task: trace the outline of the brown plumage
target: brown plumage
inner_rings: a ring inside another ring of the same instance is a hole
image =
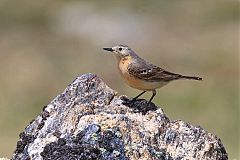
[[[147,81],[164,81],[168,82],[173,80],[182,79],[188,79],[201,80],[203,79],[199,77],[189,76],[185,76],[178,74],[173,73],[165,70],[152,64],[148,63],[145,61],[140,61],[136,63],[131,63],[128,68],[129,73],[134,76]]]
[[[109,51],[114,52],[118,60],[118,67],[121,75],[127,84],[132,87],[143,91],[143,92],[134,98],[132,99],[135,100],[140,96],[147,91],[151,91],[154,93],[153,94],[148,103],[148,105],[156,94],[156,89],[161,87],[174,80],[183,79],[202,80],[202,78],[193,76],[185,76],[183,75],[170,72],[163,69],[146,61],[137,55],[132,49],[125,45],[120,45],[110,48],[102,48],[105,50]]]

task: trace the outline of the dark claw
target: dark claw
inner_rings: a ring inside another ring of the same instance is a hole
[[[133,106],[135,101],[137,100],[133,99],[127,99],[129,98],[123,96],[123,97],[119,98],[124,101],[122,103],[122,104],[128,106],[128,107],[132,107]]]

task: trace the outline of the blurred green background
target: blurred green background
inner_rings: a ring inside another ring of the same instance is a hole
[[[239,79],[238,60],[239,12],[239,2],[232,0],[203,0],[199,1],[193,0],[180,0],[164,1],[157,0],[119,1],[115,0],[97,1],[85,1],[43,0],[39,1],[25,0],[0,0],[0,7],[0,130],[0,157],[11,157],[17,142],[19,133],[24,130],[25,126],[41,112],[43,106],[47,104],[56,96],[63,91],[66,87],[77,75],[90,72],[98,74],[110,87],[118,91],[118,93],[134,96],[140,92],[127,86],[117,72],[115,56],[102,51],[102,47],[109,47],[119,44],[127,44],[143,57],[153,63],[173,72],[189,75],[195,75],[204,77],[204,82],[188,81],[180,81],[171,83],[159,90],[154,102],[163,108],[165,112],[172,120],[181,119],[195,125],[200,125],[206,130],[217,135],[222,141],[231,159],[238,159],[239,147],[238,99]],[[143,98],[149,98],[151,94],[146,94]]]

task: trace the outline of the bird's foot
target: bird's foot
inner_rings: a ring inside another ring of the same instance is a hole
[[[123,103],[122,104],[127,106],[130,107],[134,106],[134,102],[138,100],[133,98],[131,99],[128,98],[124,96],[120,98],[122,99],[120,100],[123,100]]]
[[[122,104],[129,107],[130,108],[132,108],[134,112],[138,112],[136,113],[143,112],[141,113],[145,114],[149,111],[152,110],[154,110],[152,111],[157,110],[157,106],[155,106],[151,101],[150,103],[144,99],[129,99],[126,97],[121,97],[121,100],[123,100],[123,103]]]

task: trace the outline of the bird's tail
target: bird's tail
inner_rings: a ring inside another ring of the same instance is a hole
[[[201,77],[189,76],[185,76],[181,75],[180,78],[183,79],[187,79],[198,80],[202,80],[202,78]]]

